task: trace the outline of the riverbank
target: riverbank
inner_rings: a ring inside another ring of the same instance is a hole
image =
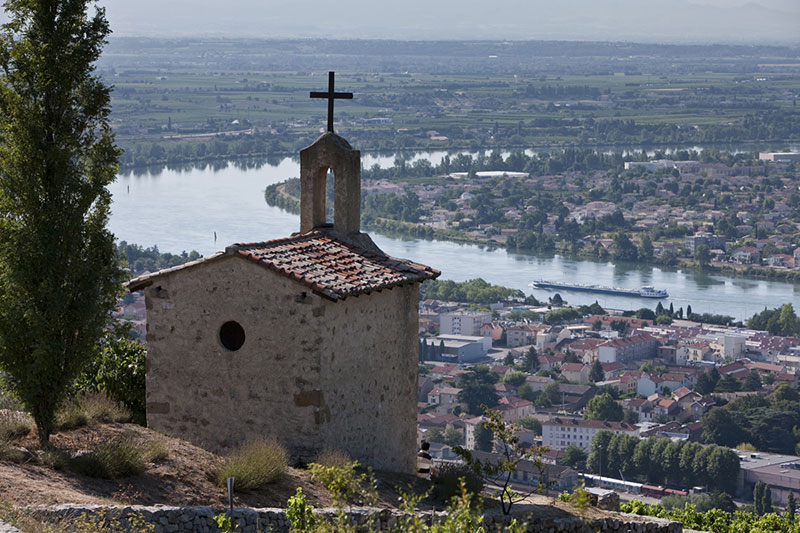
[[[504,249],[517,252],[526,251],[510,247],[508,243],[488,237],[482,238],[465,231],[432,228],[419,223],[409,223],[386,218],[368,218],[363,221],[364,228],[392,237],[447,241],[460,244],[475,245],[489,250]],[[800,283],[800,270],[780,269],[769,267],[742,265],[718,262],[702,265],[698,262],[685,259],[676,260],[666,263],[657,259],[648,261],[639,259],[638,264],[666,268],[672,268],[706,274],[715,274],[753,280],[769,280]],[[299,214],[299,199],[287,192],[285,184],[273,184],[265,190],[265,200],[269,205],[278,207],[292,214]],[[556,252],[568,259],[579,260],[602,260],[615,262],[608,256],[602,258],[586,253],[570,253],[568,248],[562,247],[547,251]]]

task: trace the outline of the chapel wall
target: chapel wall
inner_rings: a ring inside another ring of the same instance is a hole
[[[322,299],[300,284],[241,258],[226,257],[162,276],[146,289],[147,323],[147,421],[149,427],[186,440],[213,451],[219,451],[258,436],[274,436],[288,447],[294,457],[308,459],[313,456],[319,436],[320,410],[320,345],[322,341],[319,317],[326,311]],[[222,324],[232,319],[243,326],[247,338],[239,351],[228,351],[219,341],[219,331]]]
[[[325,302],[326,315],[322,325],[321,388],[329,420],[322,429],[322,442],[325,447],[344,450],[361,463],[379,469],[400,472],[414,472],[416,457],[416,417],[418,358],[417,338],[418,318],[418,284],[414,283],[346,299],[338,303]]]

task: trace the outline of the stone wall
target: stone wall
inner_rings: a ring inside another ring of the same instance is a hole
[[[287,446],[293,458],[308,461],[324,448],[342,449],[363,465],[394,472],[413,472],[416,452],[417,318],[417,283],[332,302],[311,292],[306,286],[239,257],[222,257],[162,276],[146,289],[147,321],[147,426],[217,452],[258,436],[273,436]],[[219,340],[220,327],[229,320],[241,325],[247,338],[238,351],[227,350]]]
[[[62,505],[30,508],[37,516],[51,520],[70,520],[100,516],[110,519],[118,519],[123,521],[132,516],[138,520],[155,525],[155,533],[195,532],[208,533],[219,531],[213,516],[226,510],[221,508],[203,507],[134,506],[124,507]],[[527,522],[529,532],[542,533],[589,533],[598,531],[644,533],[679,533],[683,531],[680,523],[656,518],[622,514],[599,519],[582,519],[576,516],[567,518],[545,519],[520,514],[515,516],[519,522]],[[242,533],[256,533],[260,532],[289,533],[289,522],[284,509],[273,508],[263,509],[252,509],[234,508],[233,518]],[[404,515],[397,511],[370,509],[355,509],[350,515],[351,522],[361,525],[361,531],[393,531]],[[485,518],[486,531],[500,531],[512,518],[499,515],[490,515]],[[315,511],[320,515],[330,518],[336,513],[332,508]],[[435,515],[441,519],[445,514],[440,512]],[[430,521],[431,512],[424,515]],[[371,525],[368,530],[366,524],[371,521]]]
[[[238,257],[224,257],[163,276],[146,289],[147,323],[147,421],[149,427],[217,452],[259,436],[275,436],[298,455],[303,455],[305,443],[316,442],[319,434],[318,415],[315,409],[315,391],[319,389],[319,357],[320,329],[315,318],[319,305],[299,284]],[[244,344],[238,351],[226,350],[219,338],[220,327],[227,321],[236,321],[243,327],[246,336]],[[304,291],[306,296],[302,303],[295,301]]]

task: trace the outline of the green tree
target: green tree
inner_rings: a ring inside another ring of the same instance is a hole
[[[535,347],[531,346],[525,355],[525,367],[526,371],[531,373],[536,372],[539,366],[538,354]]]
[[[588,457],[587,453],[582,449],[574,445],[569,445],[564,451],[562,457],[558,459],[558,463],[563,466],[568,466],[572,468],[576,467],[581,463],[586,461]]]
[[[484,425],[484,423],[480,423],[475,426],[474,435],[475,449],[486,452],[491,452],[493,447],[493,442],[494,436],[491,429]]]
[[[10,20],[0,31],[0,245],[0,300],[4,303],[0,319],[0,364],[14,391],[33,416],[41,445],[48,447],[56,410],[65,398],[69,387],[90,359],[115,304],[122,275],[116,257],[113,235],[106,229],[111,197],[106,187],[115,179],[119,154],[108,123],[110,91],[93,71],[110,30],[102,8],[89,15],[89,0],[9,0],[3,5]]]
[[[445,435],[441,428],[437,427],[431,427],[425,434],[425,438],[428,442],[443,443],[445,439]]]
[[[533,431],[538,435],[542,435],[542,424],[540,420],[531,416],[519,418],[515,423],[520,426]]]
[[[703,433],[703,441],[731,447],[741,441],[742,435],[746,433],[744,429],[739,425],[729,409],[721,408],[713,408],[703,415],[702,419]]]
[[[444,433],[444,443],[452,447],[459,446],[464,444],[464,435],[462,431],[456,428],[451,426],[446,429]]]
[[[458,394],[457,398],[459,402],[467,405],[467,410],[470,414],[477,415],[483,412],[481,405],[485,405],[489,407],[493,407],[498,404],[499,398],[494,386],[498,379],[497,373],[492,372],[485,365],[480,365],[464,373],[459,376],[459,386],[462,390]]]
[[[760,375],[757,371],[753,370],[748,373],[744,381],[743,389],[749,391],[756,391],[762,389],[762,383]]]
[[[753,493],[753,497],[755,510],[756,514],[760,515],[764,514],[764,494],[766,486],[763,482],[757,481],[754,486]]]
[[[709,264],[711,259],[711,255],[710,250],[708,246],[703,244],[698,246],[695,251],[694,258],[702,268]]]
[[[601,474],[604,472],[609,473],[608,466],[609,462],[608,457],[609,449],[609,445],[614,435],[612,431],[602,430],[596,433],[593,438],[590,447],[589,457],[587,460],[587,469],[592,472]]]
[[[589,375],[589,380],[592,382],[597,383],[605,380],[605,374],[599,359],[596,359],[592,365]]]
[[[794,495],[792,491],[790,491],[787,497],[787,513],[792,520],[794,520],[797,507],[797,503]]]
[[[772,513],[773,511],[771,490],[770,486],[766,485],[763,492],[762,501],[762,508],[764,514]]]
[[[621,421],[624,415],[622,406],[618,403],[607,393],[603,393],[595,396],[588,401],[584,414],[584,419],[591,420],[617,421]]]
[[[124,406],[131,412],[133,421],[142,425],[146,425],[146,390],[145,377],[146,347],[138,341],[131,338],[129,324],[120,323],[108,329],[96,348],[98,354],[85,368],[75,385],[79,392],[98,391],[104,392],[111,398]]]
[[[514,387],[518,387],[525,383],[526,375],[521,372],[512,370],[512,371],[507,372],[503,378],[502,382]]]
[[[553,382],[546,385],[536,400],[536,406],[543,407],[551,407],[549,406],[560,404],[561,400],[558,382]]]
[[[533,402],[536,400],[536,394],[531,386],[527,383],[524,383],[517,388],[517,396],[526,400]]]

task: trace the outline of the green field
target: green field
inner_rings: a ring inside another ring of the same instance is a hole
[[[354,100],[336,102],[337,130],[364,149],[496,148],[570,144],[699,144],[753,142],[784,143],[800,139],[800,112],[795,104],[800,90],[800,61],[796,50],[777,47],[688,47],[641,45],[625,48],[626,56],[615,55],[614,43],[599,43],[596,49],[570,42],[572,54],[523,56],[522,52],[497,64],[464,43],[405,43],[373,41],[150,41],[129,39],[111,42],[98,70],[114,87],[112,121],[121,143],[129,150],[143,143],[164,143],[166,155],[192,160],[196,143],[208,143],[216,134],[235,133],[252,136],[258,146],[228,148],[228,155],[291,152],[315,137],[326,122],[326,102],[309,99],[309,90],[327,90],[327,68],[337,70],[337,90],[355,92]],[[555,54],[545,43],[527,43],[532,50],[543,48]],[[389,118],[392,123],[368,123],[368,119]],[[398,56],[389,57],[383,48],[398,50]],[[230,144],[237,137],[219,139]],[[138,147],[141,156],[149,146]],[[480,53],[491,45],[482,43]]]

